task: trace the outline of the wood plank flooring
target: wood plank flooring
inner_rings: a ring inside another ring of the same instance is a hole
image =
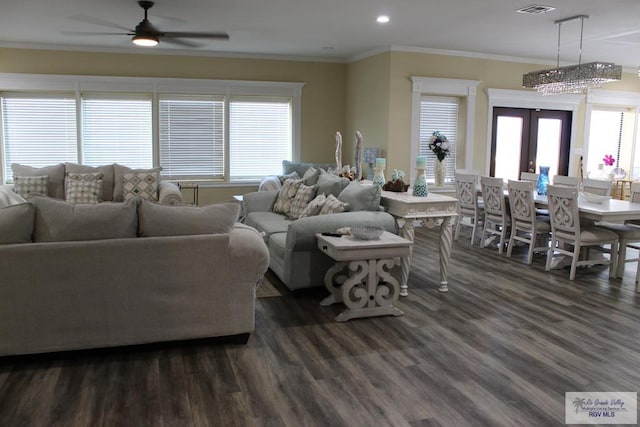
[[[525,265],[526,254],[520,249],[511,259],[498,255],[495,248],[470,247],[465,232],[454,245],[450,271],[450,293],[437,293],[438,261],[437,232],[418,229],[409,296],[398,302],[405,316],[353,320],[345,323],[335,323],[340,306],[320,307],[319,302],[327,293],[322,289],[292,293],[274,280],[283,297],[257,299],[256,329],[246,345],[211,340],[122,349],[0,359],[0,426],[545,426],[564,425],[564,392],[569,391],[637,391],[640,380],[640,295],[634,291],[635,264],[628,264],[624,280],[608,280],[606,266],[579,270],[575,283],[568,280],[568,270],[545,273],[543,256],[536,256],[532,267]]]

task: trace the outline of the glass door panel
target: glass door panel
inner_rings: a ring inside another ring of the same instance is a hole
[[[538,166],[549,166],[549,176],[552,177],[558,174],[559,159],[560,155],[562,121],[558,119],[550,119],[542,118],[538,120],[538,132],[536,144],[537,145],[536,154],[536,163]]]
[[[511,179],[515,180],[519,179],[520,173],[521,144],[523,133],[523,119],[520,117],[498,116],[497,121],[495,159],[495,167],[494,176],[501,177],[505,180]]]

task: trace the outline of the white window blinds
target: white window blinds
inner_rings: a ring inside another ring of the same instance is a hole
[[[147,168],[153,166],[152,125],[152,104],[150,96],[119,96],[83,94],[82,99],[82,164],[95,166],[113,163],[118,163],[133,168]]]
[[[254,99],[241,99],[233,98],[230,103],[230,179],[259,179],[267,175],[280,174],[282,170],[282,160],[292,160],[292,122],[291,99],[258,100]]]
[[[75,100],[73,96],[48,96],[41,94],[37,96],[26,94],[3,94],[2,99],[2,132],[4,168],[4,182],[12,182],[11,163],[18,163],[36,167],[41,167],[64,162],[77,162],[76,114],[75,107]]]
[[[446,171],[445,182],[453,182],[455,178],[457,134],[458,122],[459,99],[454,97],[444,97],[422,96],[420,104],[420,126],[419,133],[420,137],[419,156],[426,156],[427,163],[426,167],[427,179],[434,179],[434,164],[437,158],[428,146],[431,137],[434,131],[438,131],[442,134],[446,136],[450,144],[451,151],[450,156],[445,159],[447,168]]]
[[[160,146],[160,164],[163,168],[162,175],[172,179],[218,179],[224,177],[224,98],[167,96],[160,98],[159,104]]]

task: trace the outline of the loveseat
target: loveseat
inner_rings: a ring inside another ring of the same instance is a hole
[[[340,228],[361,225],[370,225],[379,226],[397,235],[398,231],[395,219],[380,208],[380,190],[378,186],[364,184],[339,177],[311,164],[293,164],[285,162],[283,171],[288,176],[295,170],[295,176],[289,179],[296,181],[296,177],[303,181],[299,188],[316,188],[309,191],[316,197],[306,205],[311,208],[316,200],[324,196],[337,200],[335,212],[318,212],[308,216],[291,215],[277,210],[281,192],[289,190],[286,179],[280,190],[267,190],[244,194],[243,201],[245,223],[261,232],[268,247],[270,256],[269,267],[290,290],[323,286],[325,273],[335,262],[317,248],[316,233],[333,232]],[[291,205],[295,205],[295,200],[296,192]]]
[[[177,185],[160,179],[160,168],[144,169],[133,169],[116,163],[95,167],[66,162],[39,168],[14,163],[11,165],[14,184],[2,186],[23,195],[30,192],[45,194],[54,198],[71,201],[75,198],[83,198],[77,202],[85,203],[107,201],[121,202],[126,199],[137,196],[141,196],[165,205],[178,205],[182,203],[181,193]],[[71,185],[77,186],[82,192],[74,190]],[[86,200],[92,196],[95,200]]]
[[[76,205],[44,196],[29,196],[29,202],[0,208],[0,356],[126,345],[230,335],[248,335],[254,328],[255,288],[268,266],[269,256],[265,243],[255,229],[236,222],[240,210],[236,202],[201,207],[183,206],[165,206],[136,198],[120,203],[109,202],[91,205]]]

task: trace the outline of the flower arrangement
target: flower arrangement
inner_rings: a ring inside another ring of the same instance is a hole
[[[430,139],[428,146],[431,151],[435,154],[439,161],[443,161],[447,157],[450,155],[450,145],[448,141],[447,137],[438,131],[434,131]]]
[[[610,166],[612,166],[615,162],[615,160],[613,156],[608,154],[606,155],[605,155],[603,159],[602,159],[605,165]]]

